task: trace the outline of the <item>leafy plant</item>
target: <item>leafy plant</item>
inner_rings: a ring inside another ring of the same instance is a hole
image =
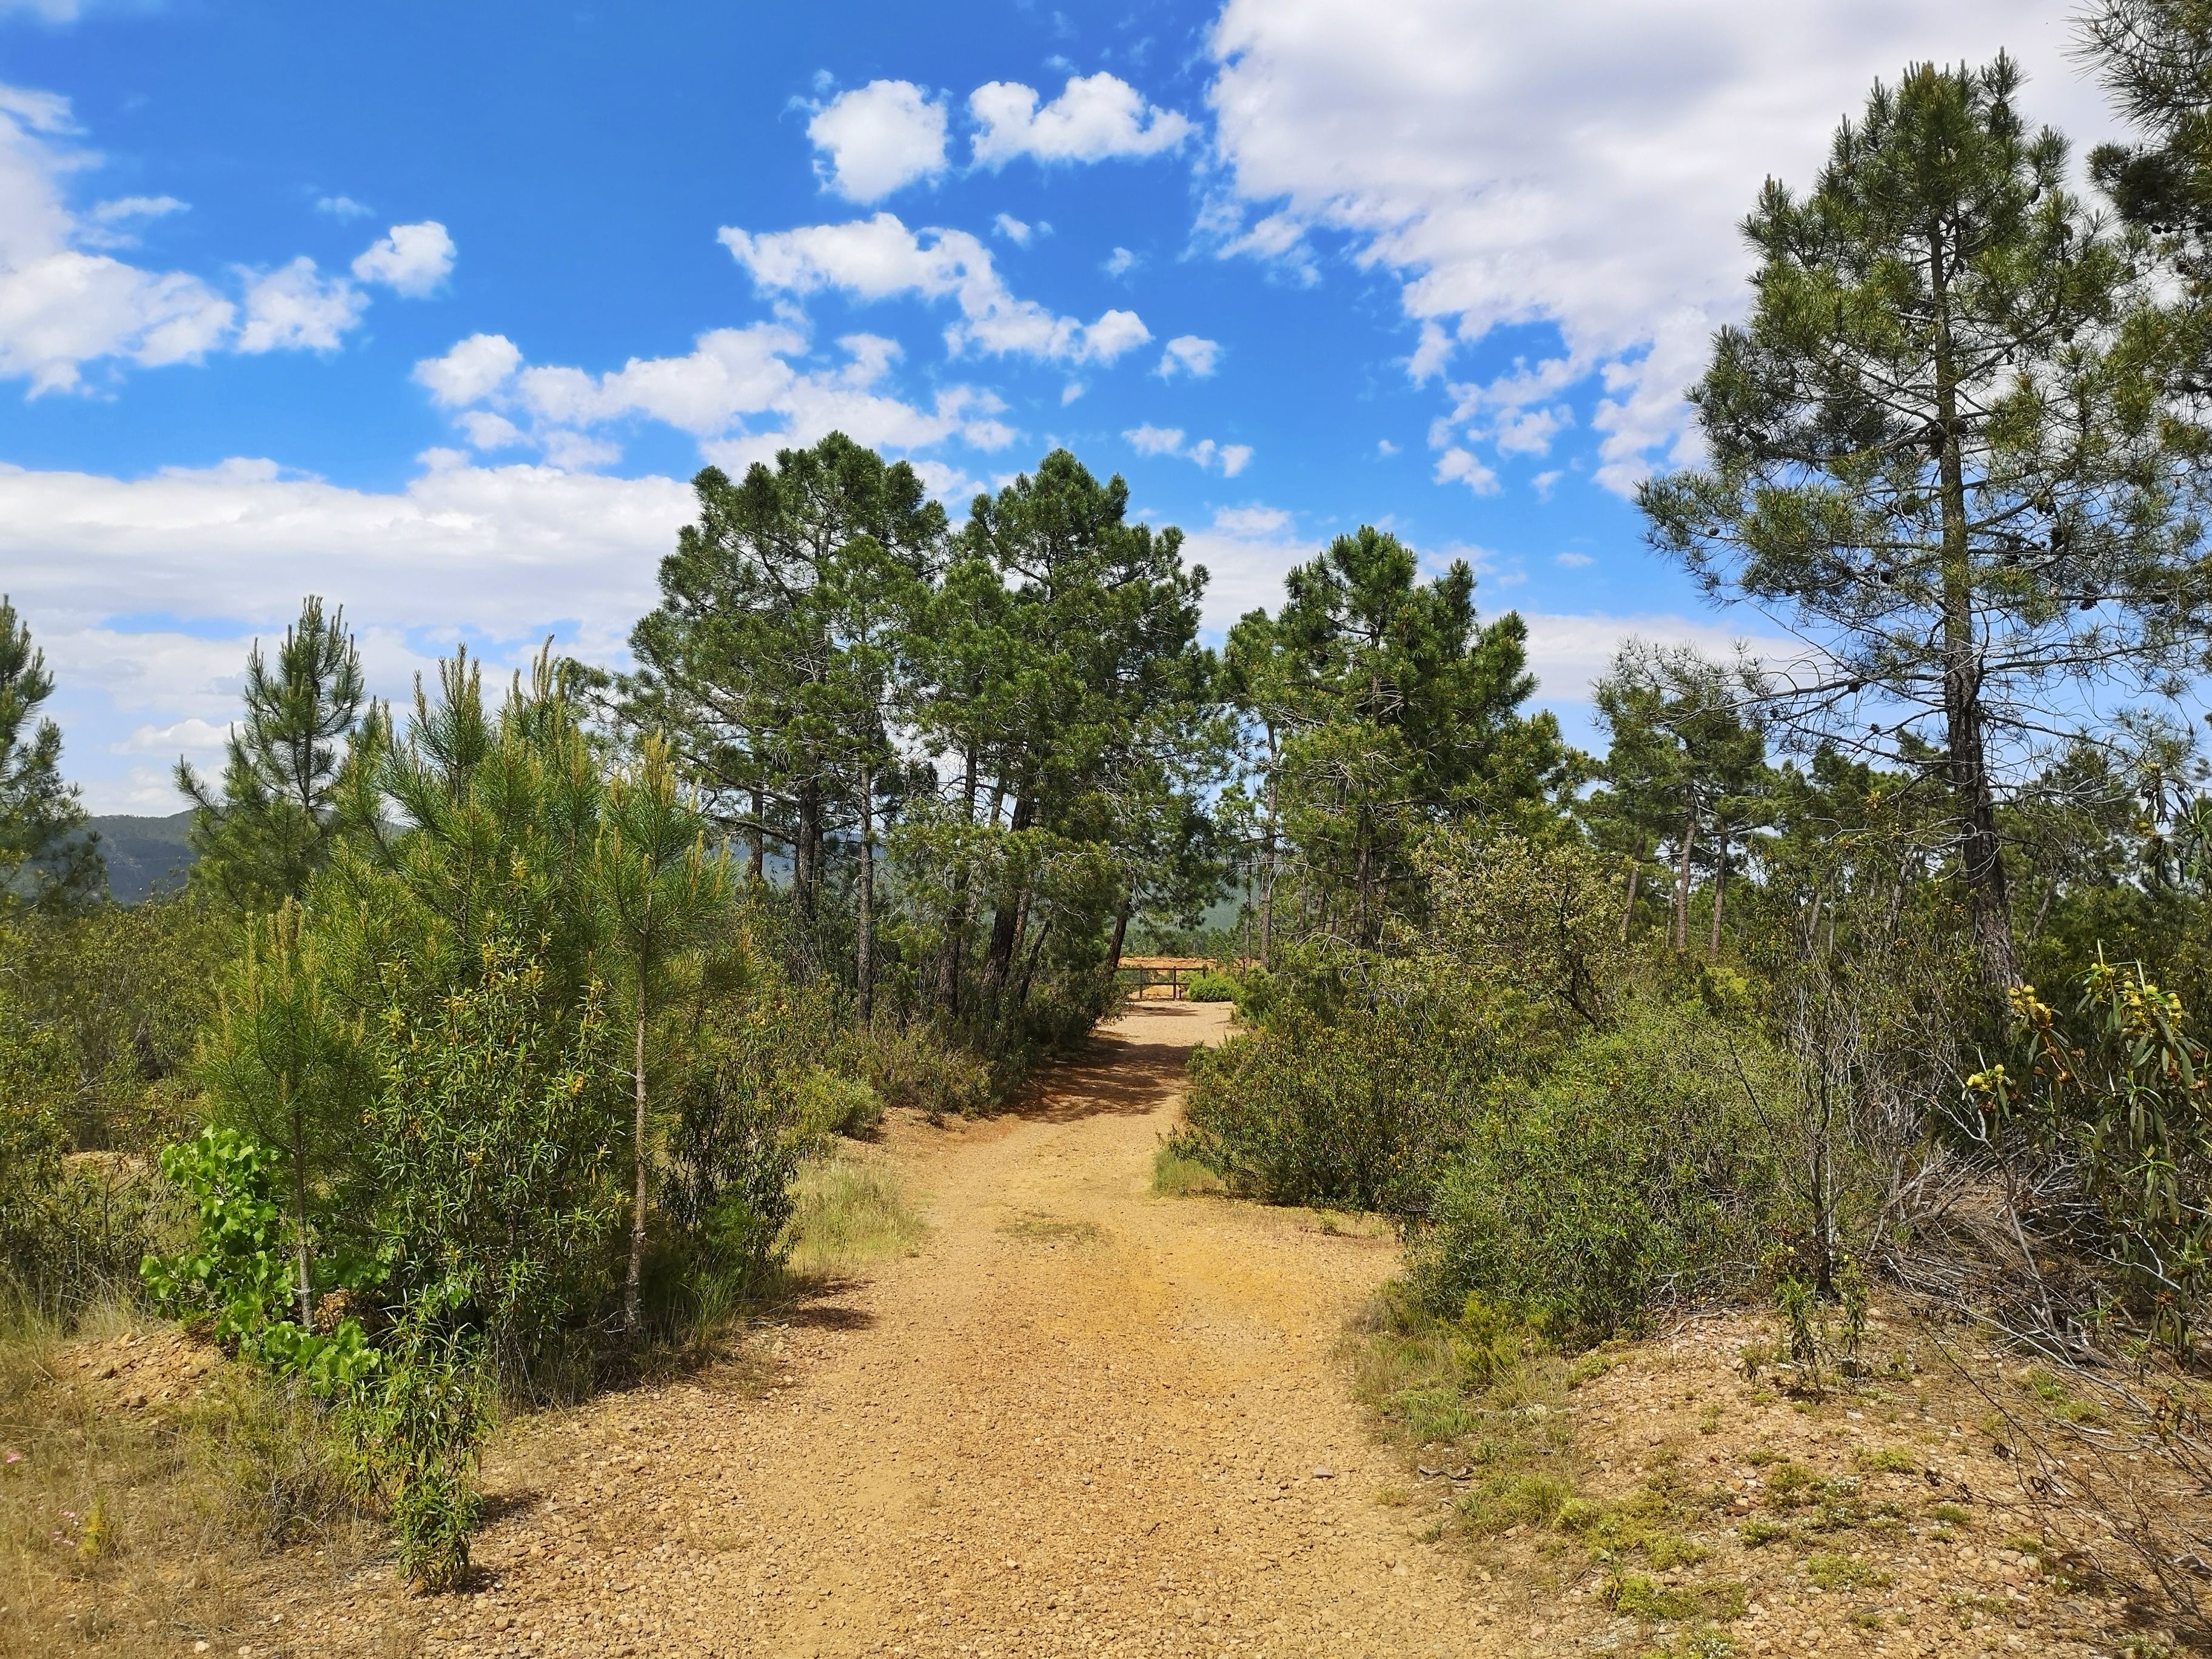
[[[2072,1022],[2065,1021],[2027,985],[2009,993],[2016,1071],[2000,1060],[1967,1078],[1967,1101],[1992,1127],[2017,1125],[2045,1149],[2069,1159],[2094,1218],[2092,1245],[2117,1269],[2130,1311],[2146,1322],[2154,1338],[2185,1355],[2203,1322],[2206,1297],[2212,1291],[2212,1103],[2205,1046],[2187,1032],[2180,998],[2152,981],[2140,965],[2110,965],[2100,957],[2081,977]]]

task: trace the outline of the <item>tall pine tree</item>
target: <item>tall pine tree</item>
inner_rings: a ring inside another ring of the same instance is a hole
[[[2127,260],[2066,188],[2067,145],[2055,131],[2029,128],[2014,108],[2019,72],[2002,57],[1984,70],[1914,66],[1896,88],[1877,84],[1861,121],[1844,123],[1809,194],[1769,179],[1744,229],[1760,258],[1751,319],[1718,334],[1712,366],[1692,393],[1712,464],[1649,483],[1640,494],[1652,541],[1715,594],[1762,608],[1808,642],[1808,658],[1776,698],[1776,714],[1800,732],[1911,765],[1948,798],[1955,869],[1985,980],[2000,987],[2020,979],[1997,803],[2041,740],[2094,724],[2099,696],[2167,690],[2195,657],[2211,598],[2183,495],[2203,434],[2177,421],[2130,328],[2138,302]]]

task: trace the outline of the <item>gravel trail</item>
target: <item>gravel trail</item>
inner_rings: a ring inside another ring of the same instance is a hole
[[[1132,1007],[1024,1114],[950,1131],[895,1123],[886,1149],[924,1200],[932,1231],[921,1248],[798,1309],[782,1337],[773,1385],[755,1397],[721,1374],[608,1398],[520,1426],[487,1470],[493,1516],[477,1550],[484,1588],[438,1609],[357,1607],[356,1617],[392,1620],[395,1644],[455,1654],[1042,1655],[1097,1653],[1412,1655],[1527,1650],[1531,1625],[1469,1600],[1463,1571],[1413,1545],[1373,1494],[1401,1474],[1364,1431],[1336,1355],[1346,1319],[1397,1263],[1390,1241],[1327,1232],[1305,1213],[1150,1193],[1152,1157],[1179,1106],[1186,1054],[1226,1029],[1221,1006],[1158,1003]]]

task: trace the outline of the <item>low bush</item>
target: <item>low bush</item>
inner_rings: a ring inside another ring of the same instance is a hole
[[[1480,1118],[1437,1186],[1434,1206],[1413,1253],[1413,1279],[1423,1304],[1441,1314],[1477,1296],[1537,1322],[1563,1340],[1587,1343],[1638,1325],[1652,1303],[1744,1287],[1758,1272],[1763,1242],[1787,1229],[1781,1147],[1747,1091],[1777,1092],[1782,1060],[1747,1032],[1724,1030],[1697,1005],[1649,1004],[1629,1008],[1615,1027],[1585,1036],[1538,1085]]]
[[[1243,999],[1243,986],[1237,979],[1226,974],[1209,971],[1201,973],[1193,979],[1186,988],[1186,997],[1189,1001],[1207,1003],[1237,1002]]]
[[[1468,984],[1430,962],[1382,968],[1362,983],[1338,973],[1316,973],[1296,998],[1284,998],[1259,1030],[1191,1054],[1188,1124],[1174,1147],[1249,1198],[1412,1217],[1425,1212],[1436,1178],[1450,1163],[1486,1103],[1526,1065],[1526,1023],[1511,1000],[1469,995]]]

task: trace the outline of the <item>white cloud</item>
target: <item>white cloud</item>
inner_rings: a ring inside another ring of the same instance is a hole
[[[854,202],[870,204],[910,184],[941,174],[946,167],[947,117],[945,106],[910,82],[879,80],[839,95],[814,115],[808,126],[808,137],[827,159],[825,185]]]
[[[345,195],[341,194],[319,198],[314,205],[316,210],[344,222],[361,217],[373,216],[373,209]]]
[[[1211,376],[1214,371],[1222,349],[1216,341],[1192,335],[1182,335],[1168,340],[1157,373],[1163,378],[1169,378],[1178,372],[1184,372],[1199,378]]]
[[[1283,578],[1291,568],[1312,558],[1316,550],[1297,538],[1291,513],[1262,505],[1217,510],[1210,527],[1187,531],[1183,550],[1186,562],[1205,566],[1210,579],[1202,603],[1202,622],[1208,629],[1223,629],[1255,607],[1274,611],[1283,600]]]
[[[1549,501],[1554,488],[1564,474],[1561,470],[1553,469],[1540,472],[1533,477],[1530,482],[1540,501]]]
[[[1387,458],[1401,453],[1400,446],[1387,438],[1382,438],[1377,440],[1377,452],[1379,456]]]
[[[1689,644],[1716,659],[1733,660],[1740,646],[1771,665],[1789,664],[1804,657],[1804,647],[1786,638],[1744,635],[1707,622],[1671,615],[1563,615],[1522,611],[1528,629],[1528,663],[1539,679],[1539,702],[1549,704],[1589,702],[1595,682],[1609,666],[1624,641],[1634,636],[1662,644]]]
[[[216,350],[331,349],[356,321],[366,301],[343,278],[324,279],[304,257],[269,272],[240,270],[235,278],[246,286],[243,308],[197,275],[147,270],[93,249],[127,248],[136,240],[128,227],[186,208],[171,196],[137,196],[110,199],[78,214],[69,208],[62,185],[69,176],[97,167],[100,157],[73,147],[78,134],[68,99],[39,90],[0,85],[0,377],[25,380],[32,396],[82,387],[88,364],[155,366],[198,361]]]
[[[235,316],[235,307],[194,276],[150,272],[74,246],[115,240],[101,222],[82,222],[65,205],[60,187],[63,175],[89,165],[90,159],[66,146],[76,130],[67,99],[36,90],[0,86],[0,376],[27,380],[32,395],[77,386],[85,363],[109,358],[152,366],[198,359],[225,341]]]
[[[389,233],[354,260],[351,269],[356,279],[386,284],[404,297],[422,297],[433,292],[452,271],[457,250],[444,225],[434,220],[392,227]]]
[[[236,349],[250,354],[277,349],[335,350],[344,334],[357,324],[368,302],[367,296],[342,277],[323,278],[312,258],[303,255],[250,283],[245,295],[246,319],[237,338]]]
[[[841,290],[866,302],[906,295],[955,299],[963,319],[946,331],[949,347],[1071,362],[1109,362],[1151,338],[1149,331],[1133,312],[1110,308],[1089,325],[1054,313],[1036,301],[1015,298],[998,274],[989,248],[969,233],[948,229],[911,230],[888,211],[868,219],[754,235],[735,227],[721,228],[718,237],[763,292],[801,297],[826,289]]]
[[[600,375],[568,365],[524,366],[521,352],[502,336],[470,336],[441,357],[418,362],[414,375],[454,417],[474,447],[487,450],[532,442],[557,466],[581,468],[609,465],[620,453],[597,428],[640,417],[672,426],[699,440],[702,456],[720,465],[740,465],[839,429],[863,443],[902,450],[925,448],[956,439],[984,451],[1003,448],[1018,434],[998,417],[1006,407],[994,395],[963,385],[939,388],[927,408],[902,401],[884,388],[902,349],[895,340],[861,332],[839,340],[846,361],[828,368],[808,368],[793,362],[810,352],[806,336],[787,324],[773,323],[708,331],[682,356],[632,360]]]
[[[1078,381],[1070,381],[1064,386],[1060,396],[1061,407],[1067,406],[1082,396],[1086,389],[1084,383]]]
[[[440,404],[452,408],[474,403],[491,395],[514,374],[522,362],[521,350],[504,336],[478,333],[462,339],[441,357],[417,362],[412,378],[429,389]]]
[[[138,726],[124,741],[111,745],[111,753],[153,752],[173,756],[182,750],[219,751],[226,747],[232,727],[194,716],[159,727],[149,724]]]
[[[1459,349],[1503,326],[1550,322],[1562,342],[1545,408],[1603,376],[1589,422],[1599,436],[1600,482],[1624,491],[1656,465],[1693,453],[1681,390],[1703,368],[1713,328],[1741,314],[1750,259],[1736,228],[1767,174],[1808,184],[1842,116],[1857,113],[1875,76],[1893,81],[1908,61],[1985,62],[2005,46],[2033,71],[2022,108],[2087,143],[2111,130],[2098,90],[2064,60],[2068,11],[2032,0],[1962,0],[1937,9],[1905,0],[1819,0],[1770,12],[1748,28],[1740,0],[1596,0],[1573,9],[1472,7],[1431,0],[1385,8],[1346,7],[1337,0],[1225,0],[1209,42],[1219,69],[1207,95],[1230,185],[1201,218],[1220,249],[1314,269],[1310,230],[1347,237],[1355,262],[1394,275],[1419,341],[1407,366],[1416,382],[1443,374]],[[1536,441],[1536,429],[1497,417],[1532,404],[1502,386],[1486,404],[1479,441]]]
[[[1103,268],[1108,276],[1117,278],[1126,274],[1141,263],[1140,256],[1126,247],[1115,246]]]
[[[1108,72],[1085,77],[1070,77],[1060,95],[1040,107],[1037,91],[1018,82],[994,82],[976,88],[969,100],[969,112],[982,129],[974,137],[972,154],[976,165],[996,167],[1025,155],[1043,162],[1093,162],[1111,157],[1153,155],[1182,144],[1194,129],[1182,115],[1150,105],[1133,88]]]
[[[50,24],[73,23],[81,15],[83,8],[82,0],[0,0],[0,15],[14,14],[27,14]]]
[[[1569,550],[1558,553],[1555,562],[1563,567],[1577,568],[1590,566],[1595,561],[1591,556],[1577,551]]]
[[[1235,477],[1243,471],[1255,453],[1251,446],[1238,444],[1222,445],[1209,438],[1185,446],[1185,433],[1182,428],[1154,427],[1147,423],[1123,432],[1122,436],[1141,454],[1148,456],[1171,456],[1192,461],[1205,470],[1218,470],[1224,477]]]
[[[527,441],[526,435],[513,422],[504,416],[486,410],[467,410],[456,417],[456,422],[466,435],[471,447],[479,451],[491,451],[520,446]]]
[[[996,215],[994,223],[996,233],[1018,246],[1027,246],[1035,233],[1033,226],[1002,211]]]
[[[137,239],[134,232],[118,228],[189,211],[190,204],[177,197],[132,195],[99,203],[86,216],[88,222],[79,228],[79,238],[110,246],[135,245]]]
[[[1469,451],[1456,446],[1445,449],[1437,460],[1434,473],[1435,482],[1462,482],[1478,496],[1496,494],[1500,487],[1495,473]]]
[[[344,605],[349,625],[358,631],[374,695],[404,697],[411,678],[451,647],[463,626],[495,678],[559,626],[564,647],[590,660],[619,665],[629,624],[656,601],[653,570],[695,509],[688,485],[672,477],[622,479],[538,466],[433,468],[396,491],[357,490],[284,474],[267,460],[234,460],[210,469],[167,471],[137,479],[0,467],[0,568],[58,678],[54,710],[67,735],[66,763],[95,810],[178,811],[183,805],[143,759],[200,749],[238,713],[238,686],[251,637],[277,637],[305,592]],[[209,639],[201,628],[128,629],[110,620],[121,595],[136,613],[246,619],[236,637]]]

